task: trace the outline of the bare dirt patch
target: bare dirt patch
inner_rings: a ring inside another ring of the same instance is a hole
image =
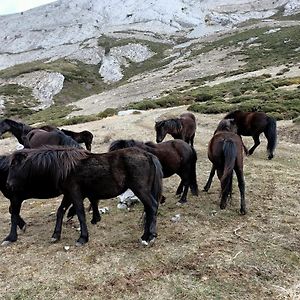
[[[239,195],[235,179],[233,198],[227,209],[221,212],[218,206],[219,184],[215,178],[209,193],[200,192],[198,197],[188,196],[189,204],[182,207],[175,206],[178,199],[174,196],[179,180],[176,176],[164,180],[164,193],[167,197],[166,205],[159,207],[157,243],[151,248],[142,248],[137,241],[141,234],[140,221],[143,206],[137,205],[131,212],[117,209],[117,200],[101,201],[100,206],[109,206],[111,213],[103,215],[102,221],[96,226],[89,224],[90,242],[82,248],[75,248],[78,223],[76,218],[71,224],[64,223],[62,240],[54,245],[49,242],[54,226],[56,210],[61,198],[50,200],[30,200],[25,202],[22,209],[22,215],[28,224],[27,233],[19,235],[19,240],[10,247],[0,247],[0,299],[192,299],[299,299],[300,295],[300,205],[299,200],[300,180],[300,145],[286,139],[281,130],[292,125],[281,121],[278,124],[280,136],[275,158],[271,162],[266,159],[266,141],[262,137],[262,143],[253,155],[245,158],[246,197],[249,213],[245,216],[239,215]],[[155,140],[154,121],[162,115],[177,115],[183,112],[187,107],[180,107],[171,109],[153,110],[134,115],[115,116],[102,120],[69,127],[75,130],[89,129],[95,136],[93,152],[106,152],[110,141],[120,138],[133,138],[143,140]],[[199,187],[203,188],[210,170],[210,164],[206,154],[208,142],[221,115],[206,115],[196,114],[198,124],[195,145],[198,156],[197,174]],[[8,202],[1,194],[0,237],[4,239],[9,230]],[[2,154],[15,150],[16,139],[0,140]],[[170,218],[179,213],[182,217],[178,223],[171,223]],[[252,144],[252,140],[246,137],[245,142],[248,147]],[[67,245],[71,247],[67,252],[63,247]]]

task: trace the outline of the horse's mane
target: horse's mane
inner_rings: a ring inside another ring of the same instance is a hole
[[[151,141],[147,141],[149,142],[145,142],[145,145],[152,148],[156,148],[157,146],[157,144],[156,144]]]
[[[3,171],[7,171],[9,167],[10,163],[10,156],[8,155],[1,155],[0,158],[0,170]]]
[[[45,146],[38,149],[23,149],[15,152],[10,156],[10,161],[19,156],[23,156],[25,157],[21,164],[21,169],[28,171],[28,176],[32,176],[39,175],[45,173],[50,173],[54,178],[55,176],[57,182],[66,178],[69,174],[76,166],[80,161],[87,158],[89,154],[89,152],[83,149],[79,149],[56,146]]]
[[[162,127],[167,127],[165,128],[179,130],[181,127],[182,126],[180,118],[173,118],[171,119],[164,120],[157,122],[156,121],[155,128],[158,129]]]
[[[233,130],[232,130],[234,126],[235,125],[231,123],[231,119],[224,119],[222,120],[221,120],[217,127],[217,130],[216,128],[215,133],[219,131],[224,131],[233,132]],[[232,121],[234,121],[233,118]]]
[[[120,139],[111,143],[109,147],[109,151],[114,151],[120,149],[128,148],[133,147],[138,147],[142,145],[144,143],[131,139],[128,140]]]
[[[234,119],[236,115],[237,114],[243,112],[240,110],[236,110],[231,112],[230,112],[223,118],[225,119],[229,119],[233,118]]]
[[[79,144],[79,143],[75,141],[72,137],[66,134],[60,130],[55,131],[61,136],[61,145],[68,146],[76,148],[83,149]]]

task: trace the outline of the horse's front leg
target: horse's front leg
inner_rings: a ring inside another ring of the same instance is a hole
[[[215,170],[214,164],[211,169],[211,171],[207,182],[205,186],[204,187],[204,191],[208,192],[209,188],[210,189],[213,178],[215,174],[216,168]]]
[[[26,231],[26,225],[27,225],[26,223],[20,215],[19,214],[18,221],[18,225],[20,229],[24,232]],[[9,213],[12,214],[11,204],[9,207]]]
[[[70,190],[65,195],[70,199],[72,199],[73,204],[75,208],[76,213],[78,217],[79,222],[81,231],[80,236],[76,243],[76,246],[80,246],[88,242],[89,237],[88,236],[88,229],[86,223],[86,218],[84,209],[84,205],[83,203],[84,197],[81,192],[79,187],[75,184],[69,184]]]
[[[21,220],[25,223],[21,217],[19,216],[22,202],[22,200],[14,199],[10,199],[11,203],[10,209],[11,211],[11,227],[9,235],[4,239],[1,245],[7,245],[13,242],[17,241],[17,236],[18,238],[17,231],[17,227],[20,223],[20,219]]]
[[[60,205],[57,211],[56,218],[56,222],[54,232],[51,239],[51,242],[55,242],[59,240],[60,240],[61,236],[62,226],[63,218],[66,211],[69,207],[71,204],[70,200],[65,196],[64,196]]]

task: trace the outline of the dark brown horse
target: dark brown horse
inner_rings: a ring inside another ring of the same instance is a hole
[[[217,170],[217,175],[221,183],[221,197],[220,208],[225,209],[227,204],[227,200],[231,197],[232,189],[233,169],[235,172],[238,180],[238,184],[240,192],[241,201],[240,214],[246,214],[245,193],[245,185],[243,173],[243,144],[240,136],[236,132],[237,128],[233,119],[223,119],[219,124],[208,146],[208,157],[213,164],[209,178],[204,188],[205,191],[208,191],[211,185],[215,172]]]
[[[76,132],[64,129],[61,129],[62,132],[68,136],[69,136],[78,143],[84,143],[88,151],[91,151],[91,147],[93,139],[93,134],[89,131],[85,130],[80,132]]]
[[[254,141],[254,145],[249,149],[248,153],[250,156],[259,145],[260,143],[259,135],[263,132],[267,139],[268,143],[267,145],[268,159],[272,159],[274,156],[274,152],[276,145],[277,136],[276,123],[275,119],[267,115],[263,112],[245,112],[238,110],[231,112],[225,116],[225,119],[234,119],[237,126],[237,134],[245,136],[252,136]]]
[[[40,129],[32,129],[23,139],[25,148],[39,148],[46,145],[51,145],[66,146],[78,148],[82,147],[72,138],[61,131],[57,129],[55,129],[51,131],[47,131]]]
[[[166,134],[170,134],[174,139],[181,139],[188,143],[191,143],[192,148],[193,146],[196,128],[196,123],[195,116],[191,113],[182,113],[178,118],[174,118],[160,121],[155,123],[156,137],[156,142],[159,143],[165,138]]]
[[[139,141],[131,140],[117,140],[111,143],[108,151],[114,151],[114,150],[132,147],[137,147],[153,154],[157,156],[162,166],[163,170],[164,178],[171,177],[174,173],[181,177],[181,181],[176,192],[176,196],[182,194],[179,203],[183,204],[187,202],[187,195],[189,186],[193,195],[198,195],[198,188],[196,176],[196,168],[197,156],[195,150],[189,145],[181,140],[176,139],[174,140],[155,144],[151,142],[144,143]]]
[[[162,180],[162,169],[158,160],[154,155],[136,148],[124,149],[102,154],[94,154],[82,149],[52,147],[39,149],[25,149],[12,154],[11,163],[7,180],[7,187],[15,194],[34,193],[47,197],[52,197],[55,192],[59,191],[65,195],[57,212],[57,219],[52,241],[60,240],[62,225],[62,220],[67,207],[73,202],[80,224],[81,233],[76,245],[82,245],[88,241],[88,232],[86,224],[83,203],[85,197],[89,198],[92,204],[97,204],[98,200],[112,198],[122,193],[129,188],[134,192],[144,205],[145,217],[144,233],[141,238],[144,245],[153,242],[156,236],[156,218],[159,200],[161,196]],[[11,231],[5,241],[15,241],[17,237],[16,227],[17,229],[22,200],[12,197],[11,202]]]
[[[11,119],[5,119],[0,122],[0,136],[6,132],[11,132],[17,139],[20,144],[24,145],[24,139],[25,137],[31,130],[36,129],[42,129],[49,132],[55,130],[60,130],[56,127],[51,125],[44,125],[37,128],[35,128],[23,123],[15,121]],[[78,143],[84,143],[87,149],[87,150],[91,151],[91,146],[93,138],[93,134],[90,132],[85,130],[81,132],[75,132],[68,130],[63,129],[60,131],[62,131],[67,135],[71,137]]]
[[[29,185],[26,191],[19,192],[10,190],[7,185],[7,178],[8,176],[10,163],[12,159],[12,155],[4,155],[0,157],[0,190],[6,198],[10,200],[10,202],[21,203],[27,199],[33,198],[42,199],[53,198],[58,196],[62,194],[61,190],[53,185],[53,186],[48,185],[47,190],[40,190],[35,188],[31,189]],[[97,203],[91,203],[93,212],[93,216],[91,222],[93,224],[95,224],[101,220],[101,217],[99,212]],[[17,233],[14,227],[9,236],[3,241],[2,245],[6,245],[17,240]],[[24,233],[26,229],[26,223],[20,216],[15,217],[14,221]],[[71,202],[64,208],[67,209]],[[9,212],[12,211],[10,206]],[[66,200],[63,201],[66,202]]]

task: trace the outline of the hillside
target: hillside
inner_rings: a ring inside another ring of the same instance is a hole
[[[243,73],[243,77],[271,74],[271,79],[294,77],[293,84],[297,84],[299,75],[299,5],[298,1],[224,1],[188,1],[178,0],[170,5],[163,1],[155,1],[155,5],[151,5],[149,1],[134,2],[117,0],[113,1],[87,1],[60,1],[18,14],[0,17],[1,28],[6,28],[0,34],[0,109],[3,116],[19,118],[30,123],[50,121],[54,124],[68,124],[101,118],[107,114],[104,110],[111,107],[109,114],[134,102],[138,102],[148,99],[159,99],[167,93],[183,95],[181,104],[186,104],[186,97],[192,105],[196,97],[188,92],[210,80],[235,80],[234,74]],[[166,106],[175,105],[167,101]],[[249,73],[259,69],[259,73]],[[286,119],[285,115],[277,116]]]

